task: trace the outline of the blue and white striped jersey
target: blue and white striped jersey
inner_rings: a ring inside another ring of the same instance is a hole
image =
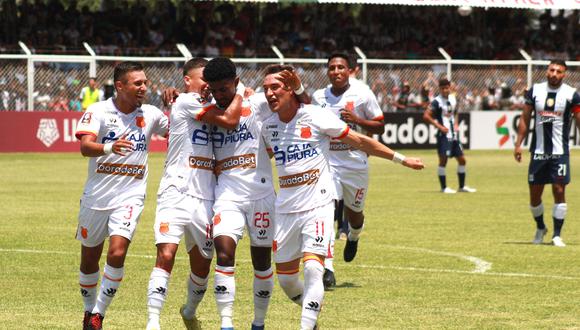
[[[442,95],[438,95],[431,103],[431,109],[433,113],[434,117],[438,122],[449,130],[446,136],[449,140],[458,140],[458,133],[455,129],[455,117],[457,113],[457,101],[454,95],[450,94],[446,99]],[[439,130],[437,134],[443,134]]]
[[[535,154],[552,155],[564,155],[569,154],[569,142],[572,114],[580,111],[580,96],[576,91],[576,89],[566,84],[562,84],[558,89],[553,89],[549,87],[547,81],[542,83],[536,84],[528,91],[526,98],[526,104],[533,106],[534,127],[532,140],[530,146],[530,152]]]

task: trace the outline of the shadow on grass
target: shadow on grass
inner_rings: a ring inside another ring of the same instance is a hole
[[[529,241],[506,241],[508,242],[504,242],[501,244],[518,245],[533,245],[552,246],[554,245],[550,242],[546,242],[539,244],[535,244]],[[573,243],[566,243],[567,247],[569,245],[577,245]]]
[[[334,288],[334,289],[351,288],[357,288],[362,287],[359,285],[354,283],[348,282],[342,282],[344,283],[337,284]]]

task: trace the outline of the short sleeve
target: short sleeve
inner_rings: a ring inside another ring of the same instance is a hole
[[[380,121],[384,119],[384,116],[382,111],[374,94],[371,90],[367,88],[366,91],[366,95],[364,111],[366,116],[367,116],[367,119],[373,120]]]
[[[580,113],[580,95],[578,92],[574,92],[572,99],[571,105],[572,113],[577,114],[575,113]]]
[[[349,128],[345,122],[341,120],[329,110],[325,108],[321,108],[317,106],[311,108],[318,108],[311,111],[312,118],[312,122],[313,126],[317,127],[321,132],[331,137],[340,139],[344,137],[348,134]]]
[[[526,92],[525,97],[525,104],[530,105],[534,105],[535,101],[534,103],[533,91],[533,87]]]
[[[258,122],[261,122],[269,117],[272,113],[270,109],[266,98],[264,93],[257,93],[247,98],[251,108],[256,112],[256,117]]]
[[[430,109],[432,110],[434,114],[438,114],[440,111],[440,109],[438,101],[436,99],[431,102],[431,104]],[[429,109],[428,107],[426,111]]]
[[[77,125],[75,136],[80,141],[83,135],[90,135],[97,136],[100,129],[101,123],[100,117],[98,111],[94,111],[96,107],[90,106],[83,115],[79,121]]]
[[[155,134],[162,136],[166,136],[168,134],[169,128],[169,121],[167,117],[160,109],[156,108],[157,118],[156,122],[157,124],[155,132]]]
[[[196,93],[188,93],[180,95],[177,101],[176,106],[180,107],[186,114],[199,121],[201,121],[201,119],[205,113],[216,108],[216,105],[209,102]]]

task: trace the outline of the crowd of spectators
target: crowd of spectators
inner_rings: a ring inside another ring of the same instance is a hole
[[[86,53],[81,42],[86,41],[101,55],[148,55],[163,56],[178,55],[175,43],[185,43],[194,55],[240,57],[274,57],[269,45],[277,45],[287,57],[304,57],[323,58],[336,49],[350,49],[358,45],[370,58],[441,58],[436,48],[443,47],[455,58],[478,59],[521,59],[518,48],[528,49],[535,59],[559,58],[568,59],[580,59],[580,44],[572,41],[580,39],[579,16],[578,11],[555,14],[529,10],[491,9],[475,8],[469,16],[460,16],[456,7],[394,6],[363,4],[275,3],[242,3],[215,1],[124,1],[102,0],[100,9],[92,11],[72,0],[64,7],[60,0],[2,0],[0,8],[0,52],[20,52],[16,42],[21,40],[37,53]]]

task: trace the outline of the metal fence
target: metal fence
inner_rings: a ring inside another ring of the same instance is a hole
[[[81,89],[87,85],[89,77],[96,77],[98,82],[102,86],[113,77],[113,68],[119,61],[134,60],[145,63],[147,76],[151,82],[149,90],[149,102],[160,106],[160,92],[168,86],[182,87],[181,67],[190,54],[185,51],[182,57],[124,57],[96,56],[93,52],[86,56],[37,55],[29,53],[22,55],[0,54],[0,111],[52,111],[56,102],[67,103],[69,111],[79,110],[79,97]],[[495,61],[455,60],[445,56],[440,60],[398,60],[368,59],[357,49],[362,70],[360,79],[366,82],[376,94],[384,112],[392,111],[391,103],[402,83],[408,81],[413,93],[418,94],[423,86],[429,91],[431,98],[436,91],[437,79],[448,76],[455,84],[455,89],[464,111],[479,110],[482,97],[492,88],[496,89],[504,84],[515,94],[521,94],[531,83],[545,80],[545,74],[547,61],[534,61],[528,58],[518,61]],[[277,51],[278,58],[263,58],[233,59],[237,66],[240,77],[247,86],[259,89],[262,81],[262,71],[265,66],[274,63],[290,64],[296,67],[308,92],[311,93],[328,85],[326,74],[326,59],[307,59],[285,58]],[[568,75],[565,82],[580,89],[580,62],[568,62]]]

